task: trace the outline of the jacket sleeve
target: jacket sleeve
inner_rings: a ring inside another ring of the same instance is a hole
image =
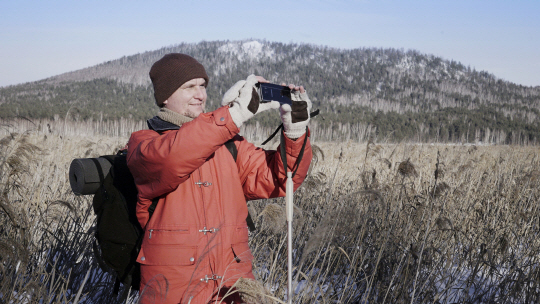
[[[152,199],[170,192],[177,188],[179,184],[186,180],[192,172],[202,165],[212,154],[228,140],[235,136],[239,131],[232,119],[227,108],[223,107],[211,112],[202,114],[191,122],[183,124],[179,130],[166,131],[161,135],[151,130],[144,130],[133,133],[128,143],[128,149],[127,162],[138,189],[139,203],[146,213]]]
[[[245,196],[247,200],[261,199],[285,196],[285,191],[286,175],[281,158],[280,146],[277,151],[269,150],[265,150],[256,147],[252,144],[241,138],[237,143],[238,150],[237,165],[239,169],[239,174]],[[309,131],[301,137],[295,140],[285,137],[288,171],[292,172],[298,167],[296,174],[293,178],[294,186],[294,191],[301,185],[307,174],[312,158],[312,151],[309,138]],[[307,140],[303,156],[300,163],[297,162],[304,140],[307,135]]]

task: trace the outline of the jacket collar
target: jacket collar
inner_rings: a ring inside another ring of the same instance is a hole
[[[159,132],[169,130],[177,130],[181,127],[177,125],[166,121],[157,116],[155,116],[152,118],[147,120],[147,124],[150,130],[153,130]]]
[[[163,107],[162,107],[156,116],[151,119],[147,120],[147,122],[149,129],[159,132],[169,130],[178,130],[182,124],[193,120],[193,118],[188,117],[175,112]]]

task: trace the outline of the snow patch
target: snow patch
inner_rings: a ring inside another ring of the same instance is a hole
[[[236,56],[240,61],[247,59],[259,59],[265,57],[270,57],[275,53],[269,47],[258,41],[249,41],[247,42],[231,42],[221,46],[218,49],[220,52],[229,53]]]
[[[401,59],[400,63],[395,66],[398,68],[404,70],[409,70],[413,68],[414,67],[414,63],[411,57],[406,56]]]

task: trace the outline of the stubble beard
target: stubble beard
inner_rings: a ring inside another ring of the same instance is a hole
[[[188,109],[185,113],[184,115],[187,117],[195,119],[196,118],[200,115],[200,114],[205,113],[205,109],[203,108],[202,112],[198,113],[196,113]]]

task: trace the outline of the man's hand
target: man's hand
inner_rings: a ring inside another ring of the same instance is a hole
[[[230,88],[224,95],[222,101],[222,106],[229,105],[229,111],[234,122],[238,128],[246,121],[255,115],[263,111],[270,109],[275,109],[279,108],[279,102],[275,101],[265,103],[261,103],[255,85],[259,82],[269,82],[261,76],[250,75],[246,80],[239,81]]]
[[[309,123],[312,104],[303,86],[296,86],[290,83],[289,87],[291,91],[292,106],[287,104],[281,104],[280,109],[281,119],[283,123],[284,131],[285,135],[291,139],[296,139],[300,137],[305,133],[307,124]],[[283,82],[281,85],[286,86]]]

